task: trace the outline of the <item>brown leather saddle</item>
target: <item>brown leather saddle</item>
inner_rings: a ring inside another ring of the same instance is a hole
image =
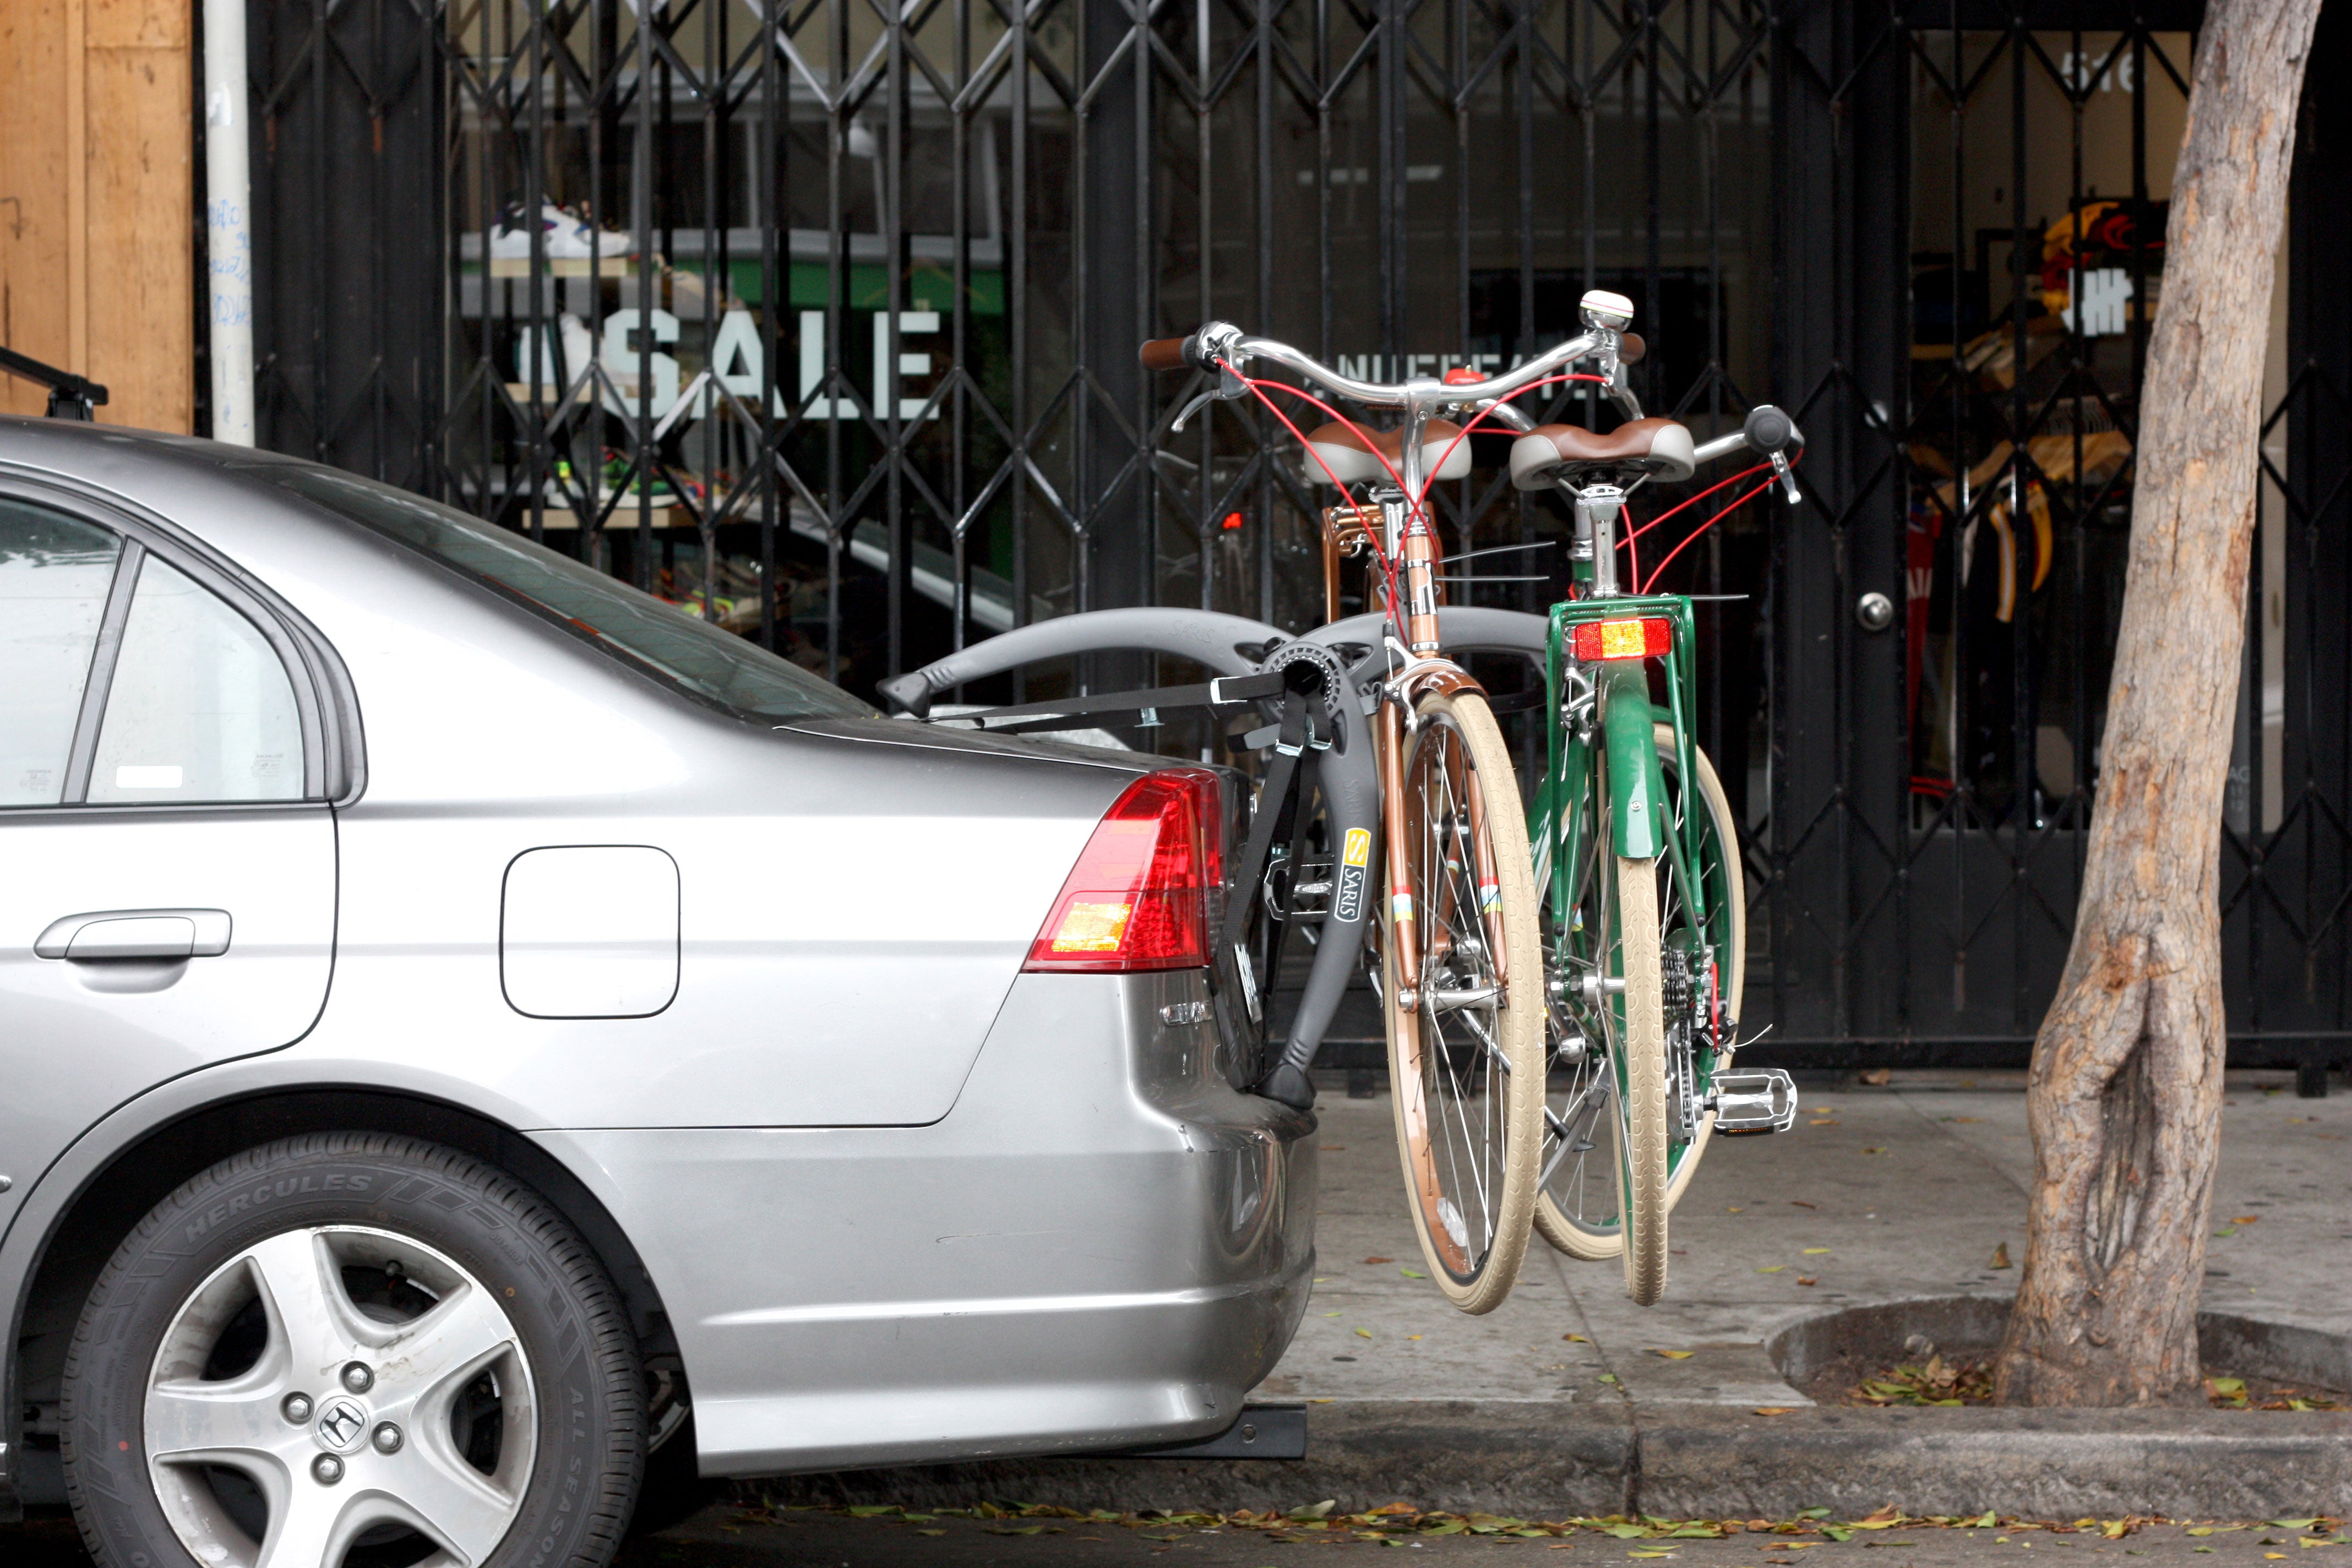
[[[1521,489],[1548,489],[1556,479],[1610,473],[1627,478],[1649,476],[1671,482],[1689,478],[1696,468],[1695,445],[1689,430],[1671,418],[1651,417],[1629,422],[1601,435],[1570,425],[1544,425],[1517,440],[1509,456],[1513,482]]]

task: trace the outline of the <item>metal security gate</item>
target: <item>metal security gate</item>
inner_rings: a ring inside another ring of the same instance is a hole
[[[1631,294],[1653,344],[1639,391],[1706,433],[1766,399],[1794,407],[1811,437],[1802,514],[1750,507],[1676,562],[1676,586],[1737,595],[1703,612],[1702,731],[1748,830],[1754,909],[1749,1016],[1780,1060],[2020,1062],[2062,961],[2093,788],[2145,332],[2194,15],[2086,1],[2016,16],[1849,0],[255,0],[264,440],[434,493],[615,573],[856,689],[1014,624],[1115,603],[1196,603],[1300,626],[1318,611],[1317,496],[1276,430],[1233,405],[1172,436],[1183,386],[1137,368],[1138,342],[1222,315],[1381,375],[1508,361],[1565,337],[1589,286]],[[2336,220],[2298,199],[2292,378],[2277,387],[2263,559],[2279,614],[2251,643],[2245,777],[2230,821],[2231,1022],[2252,1060],[2340,1048],[2346,661],[2313,608],[2341,597],[2347,368],[2352,325],[2306,260],[2305,229]],[[1507,488],[1500,441],[1478,440],[1479,468],[1442,499],[1456,546],[1557,538],[1565,520]],[[1496,583],[1473,597],[1537,607],[1553,584]],[[1041,676],[1031,689],[1134,674],[1108,666]]]

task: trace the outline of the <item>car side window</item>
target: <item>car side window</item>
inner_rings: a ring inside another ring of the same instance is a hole
[[[62,801],[73,742],[111,584],[122,550],[122,539],[104,529],[58,512],[0,496],[0,806],[56,805]]]
[[[90,803],[229,803],[299,799],[304,784],[304,755],[299,714],[292,685],[277,653],[257,626],[231,606],[152,552],[142,559],[106,700],[87,797]]]

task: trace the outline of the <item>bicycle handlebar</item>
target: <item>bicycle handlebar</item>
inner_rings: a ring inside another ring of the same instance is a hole
[[[1291,371],[1345,399],[1373,408],[1402,408],[1411,397],[1421,396],[1424,404],[1470,405],[1509,396],[1565,366],[1611,346],[1610,338],[1597,330],[1585,332],[1507,372],[1487,379],[1464,383],[1428,381],[1379,384],[1346,376],[1279,340],[1247,335],[1232,323],[1212,321],[1181,339],[1156,339],[1142,345],[1139,357],[1147,369],[1160,370],[1188,367],[1213,374],[1221,361],[1238,369],[1250,359],[1265,360]],[[1615,334],[1618,363],[1633,363],[1645,352],[1638,336]],[[1611,393],[1622,400],[1628,395],[1612,384]]]

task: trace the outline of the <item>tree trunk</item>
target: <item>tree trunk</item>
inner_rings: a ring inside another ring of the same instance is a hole
[[[2164,282],[2143,389],[2127,576],[2082,895],[2064,977],[2037,1038],[2027,1103],[2037,1163],[2021,1289],[1996,1370],[1997,1399],[2009,1404],[2116,1405],[2197,1402],[2201,1388],[2196,1328],[2216,1157],[2225,1046],[2217,887],[2222,797],[2240,679],[2247,566],[2255,517],[2261,391],[2272,289],[2298,101],[2319,0],[2210,0],[2198,49],[2168,229]]]

